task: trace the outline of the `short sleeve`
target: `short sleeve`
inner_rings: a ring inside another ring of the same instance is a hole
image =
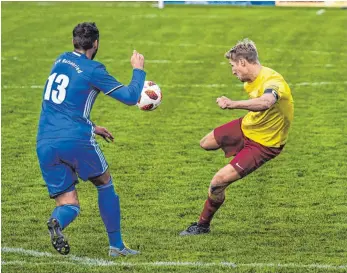
[[[106,94],[106,95],[122,87],[123,85],[119,82],[112,76],[108,73],[104,65],[98,65],[94,70],[92,74],[91,80],[91,85]]]
[[[271,92],[278,100],[282,98],[285,93],[285,85],[283,80],[279,79],[273,79],[266,82],[265,81],[264,88],[264,93],[269,93]]]

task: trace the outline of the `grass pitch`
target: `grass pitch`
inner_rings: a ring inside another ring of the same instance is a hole
[[[347,272],[347,214],[346,187],[347,115],[346,106],[347,10],[329,9],[319,17],[315,8],[168,6],[161,10],[152,7],[152,3],[73,2],[22,2],[18,3],[2,2],[2,73],[1,77],[2,121],[2,272],[277,272]],[[125,106],[100,94],[92,112],[92,119],[96,124],[107,127],[115,136],[115,144],[109,144],[98,139],[107,160],[121,201],[123,237],[129,245],[142,251],[141,256],[122,259],[110,259],[107,255],[107,237],[98,211],[96,190],[89,182],[77,185],[81,206],[81,215],[66,231],[72,248],[70,257],[58,256],[50,245],[45,224],[55,203],[48,198],[35,153],[35,138],[44,84],[54,60],[62,52],[72,50],[71,33],[74,26],[81,21],[96,21],[101,33],[100,48],[97,57],[120,82],[129,83],[131,75],[130,56],[134,48],[145,55],[147,79],[157,82],[163,91],[163,104],[153,112],[143,112],[134,107]],[[223,54],[238,40],[247,36],[256,42],[262,64],[280,72],[290,84],[295,102],[295,116],[289,140],[282,154],[249,176],[229,187],[226,202],[214,218],[211,235],[181,238],[177,234],[198,217],[206,197],[210,180],[217,170],[229,162],[221,152],[207,152],[199,149],[199,140],[215,127],[244,115],[245,111],[221,111],[214,101],[220,94],[236,99],[246,99],[240,83],[233,77]]]

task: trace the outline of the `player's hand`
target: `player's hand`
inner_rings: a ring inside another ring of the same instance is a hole
[[[217,98],[216,103],[217,101],[218,106],[223,109],[232,109],[233,101],[228,98],[224,96]]]
[[[136,68],[139,69],[143,70],[144,68],[144,56],[136,51],[137,50],[134,50],[132,55],[131,58],[131,64],[134,69]]]
[[[103,137],[107,142],[114,141],[114,137],[113,136],[106,128],[98,126],[95,126],[94,133],[98,135]]]

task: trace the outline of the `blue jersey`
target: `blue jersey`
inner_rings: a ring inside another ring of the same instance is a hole
[[[132,105],[136,103],[140,96],[145,78],[145,72],[138,69],[134,69],[133,74],[133,79],[129,86],[124,86],[108,73],[104,65],[98,62],[88,59],[86,55],[75,52],[66,52],[59,56],[56,60],[44,88],[41,116],[40,117],[37,141],[44,139],[53,139],[66,138],[90,140],[94,135],[94,126],[90,119],[90,113],[94,103],[99,93],[102,92],[115,98],[126,104]]]

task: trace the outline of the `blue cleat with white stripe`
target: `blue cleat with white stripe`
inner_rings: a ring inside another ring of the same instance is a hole
[[[136,255],[140,254],[140,251],[133,250],[129,248],[126,246],[125,245],[123,249],[121,249],[114,247],[110,246],[109,252],[109,256],[115,257],[124,256]]]

